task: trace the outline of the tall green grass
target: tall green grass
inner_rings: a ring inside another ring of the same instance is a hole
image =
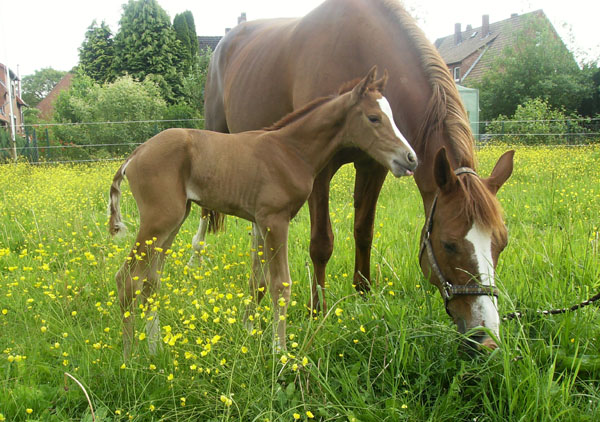
[[[306,209],[290,224],[290,264],[294,286],[288,321],[288,354],[272,354],[271,305],[268,295],[256,313],[256,332],[248,335],[242,323],[250,271],[250,223],[228,217],[226,233],[208,238],[207,256],[199,270],[185,268],[200,211],[196,207],[180,232],[167,260],[157,304],[161,318],[163,344],[160,354],[149,357],[140,323],[134,358],[122,361],[119,310],[114,275],[128,251],[137,227],[137,209],[126,189],[122,210],[131,230],[127,239],[111,240],[106,231],[106,201],[111,178],[119,163],[48,167],[0,166],[0,421],[38,421],[93,420],[83,390],[65,372],[79,380],[90,396],[97,421],[290,421],[294,420],[351,421],[600,421],[600,314],[596,305],[569,315],[540,317],[535,310],[571,305],[600,290],[599,250],[600,148],[517,148],[514,174],[499,193],[511,239],[497,266],[501,314],[517,309],[530,311],[522,318],[501,324],[501,348],[492,353],[468,357],[460,349],[461,339],[443,309],[441,297],[423,277],[417,265],[419,233],[424,220],[421,200],[413,180],[387,178],[378,206],[372,268],[373,292],[363,298],[351,286],[353,263],[353,167],[345,166],[332,181],[331,214],[336,241],[334,255],[328,267],[328,302],[332,311],[313,319],[306,316],[312,274],[308,252],[309,218]],[[478,152],[481,175],[488,175],[503,149],[489,147]]]

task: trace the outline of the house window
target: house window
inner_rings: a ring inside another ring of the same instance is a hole
[[[460,67],[458,66],[453,69],[454,76],[454,80],[458,82],[459,80],[460,82]]]

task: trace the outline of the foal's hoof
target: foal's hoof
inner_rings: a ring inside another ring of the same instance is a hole
[[[189,260],[187,264],[188,267],[191,268],[195,268],[200,267],[203,261],[203,257],[194,253]]]

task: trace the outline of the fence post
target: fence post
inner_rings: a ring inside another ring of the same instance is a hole
[[[21,150],[21,155],[24,156],[25,156],[30,160],[31,157],[30,156],[29,149],[30,151],[30,138],[29,133],[25,138],[25,142],[23,147]],[[18,149],[17,151],[17,156],[18,154]],[[15,161],[17,160],[15,157]]]
[[[32,162],[38,163],[39,161],[39,154],[37,140],[37,133],[35,127],[33,130],[33,142],[32,146],[31,155]]]
[[[569,145],[571,144],[571,139],[572,137],[570,136],[571,132],[571,125],[570,120],[566,120],[567,131],[566,136],[566,144]]]
[[[46,157],[47,161],[51,161],[52,156],[51,151],[49,137],[49,132],[48,128],[45,129],[46,143],[47,148],[46,153]]]

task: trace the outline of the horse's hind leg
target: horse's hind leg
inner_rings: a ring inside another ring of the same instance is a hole
[[[354,197],[355,216],[354,227],[355,249],[355,266],[353,282],[355,289],[359,292],[366,292],[370,291],[370,258],[373,235],[376,205],[383,183],[387,174],[387,169],[370,159],[355,163],[356,175]]]

